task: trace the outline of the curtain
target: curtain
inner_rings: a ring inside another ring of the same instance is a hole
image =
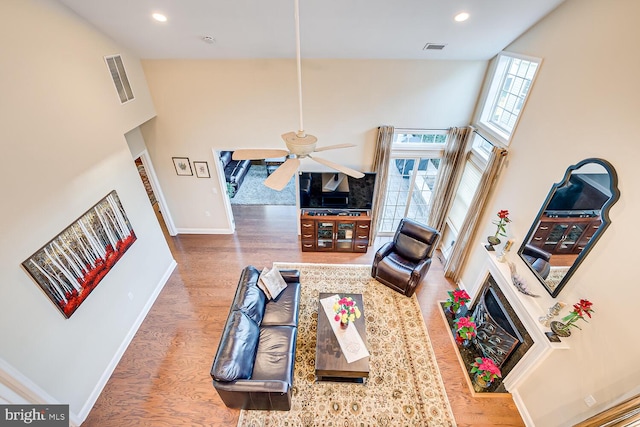
[[[394,131],[394,126],[380,126],[378,129],[378,135],[376,145],[376,150],[374,154],[373,167],[373,171],[377,173],[376,184],[372,203],[373,207],[371,214],[371,222],[372,228],[371,233],[370,246],[375,241],[382,218],[384,208],[388,177],[391,149],[393,141]]]
[[[456,284],[459,280],[470,249],[470,244],[477,227],[478,221],[484,210],[487,198],[499,174],[507,154],[507,150],[494,146],[488,160],[487,166],[483,174],[473,199],[470,205],[471,206],[464,220],[453,248],[444,268],[446,277],[452,279]]]
[[[467,149],[467,142],[472,133],[470,127],[459,128],[453,127],[448,130],[448,142],[443,156],[441,160],[437,179],[432,192],[431,201],[431,206],[427,223],[432,227],[442,232],[448,212],[454,198],[456,191],[456,186],[458,179],[464,168]]]

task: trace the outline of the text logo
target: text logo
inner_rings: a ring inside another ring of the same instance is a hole
[[[69,423],[69,405],[59,404],[61,405],[16,405],[10,404],[8,405],[0,405],[0,427],[26,426],[47,427],[68,427]]]

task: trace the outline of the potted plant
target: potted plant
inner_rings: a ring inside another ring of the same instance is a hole
[[[476,324],[472,316],[464,316],[466,317],[461,317],[454,320],[455,329],[456,333],[456,342],[461,345],[465,347],[469,346],[470,342],[476,335]]]
[[[445,301],[444,306],[448,313],[451,317],[455,318],[460,309],[466,305],[471,299],[466,290],[456,289],[453,291],[448,291],[449,298]]]
[[[574,304],[571,312],[566,316],[562,318],[562,321],[555,321],[551,322],[551,330],[557,335],[563,337],[567,337],[571,335],[570,327],[574,327],[581,329],[576,323],[577,321],[581,319],[587,322],[585,315],[591,318],[591,314],[595,311],[591,308],[593,304],[589,300],[581,299],[578,303]]]
[[[489,387],[496,378],[501,378],[501,372],[492,359],[484,357],[477,357],[471,365],[472,367],[470,373],[475,374],[473,381],[475,391],[480,392]]]
[[[506,224],[512,221],[509,218],[509,210],[500,210],[497,214],[498,220],[493,222],[497,227],[495,235],[487,237],[487,240],[491,246],[494,246],[501,243],[501,241],[498,236],[506,236]]]

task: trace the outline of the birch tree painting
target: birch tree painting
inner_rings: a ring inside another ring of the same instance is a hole
[[[136,237],[118,197],[114,190],[94,206],[75,222],[21,264],[54,303],[66,318],[69,318],[132,244]]]

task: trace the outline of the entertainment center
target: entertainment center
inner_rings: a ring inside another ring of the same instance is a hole
[[[341,173],[327,172],[301,172],[300,177],[300,200],[301,214],[300,218],[301,236],[301,251],[366,252],[369,246],[371,219],[370,212],[376,180],[376,173],[365,173],[364,177],[360,179],[351,178]]]
[[[366,252],[369,245],[370,227],[371,219],[369,211],[339,210],[302,210],[300,219],[301,229],[301,245],[302,251],[330,251],[353,252]]]

